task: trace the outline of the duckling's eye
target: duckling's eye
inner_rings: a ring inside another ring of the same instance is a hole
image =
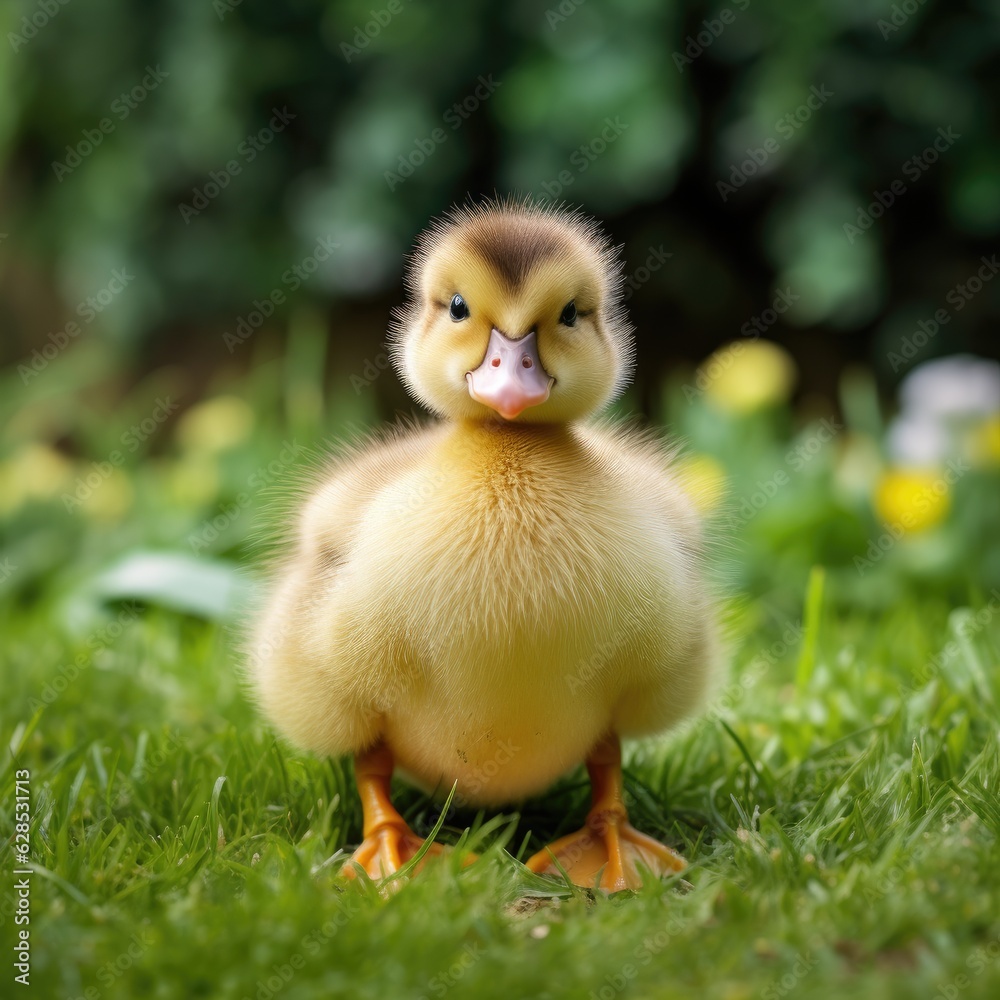
[[[577,318],[577,310],[575,305],[575,301],[571,301],[564,307],[559,320],[560,324],[571,327],[574,326]]]
[[[470,312],[467,304],[461,295],[455,294],[451,300],[450,305],[450,316],[452,320],[457,322],[468,318]]]

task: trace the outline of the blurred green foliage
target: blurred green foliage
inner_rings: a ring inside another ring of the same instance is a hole
[[[900,4],[865,0],[796,4],[773,0],[688,4],[646,0],[452,5],[436,0],[268,3],[263,0],[70,0],[64,4],[17,0],[0,13],[0,232],[0,361],[24,359],[123,267],[135,280],[80,335],[106,339],[140,371],[167,355],[199,368],[229,361],[221,336],[274,288],[323,307],[331,336],[330,366],[353,366],[378,349],[390,306],[399,301],[403,256],[428,219],[469,194],[515,191],[570,201],[605,219],[634,275],[655,247],[674,255],[638,284],[630,304],[639,329],[643,400],[649,410],[663,366],[676,358],[698,359],[769,306],[777,288],[791,288],[797,300],[767,331],[797,356],[806,388],[833,395],[842,364],[865,359],[889,382],[899,377],[887,356],[995,251],[1000,219],[1000,141],[997,134],[1000,12],[989,0]],[[968,298],[919,356],[994,349],[1000,282]],[[283,278],[324,236],[340,245],[297,289]],[[845,228],[896,181],[906,189],[853,240]],[[289,315],[284,302],[266,324],[281,335]],[[959,138],[930,156],[939,129]],[[277,110],[288,122],[268,135]]]

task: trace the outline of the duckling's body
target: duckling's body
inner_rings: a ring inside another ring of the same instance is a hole
[[[507,804],[541,792],[562,774],[586,759],[594,786],[594,805],[584,830],[551,846],[573,878],[615,888],[637,884],[636,860],[655,871],[674,871],[682,864],[670,850],[629,827],[621,795],[618,737],[660,731],[691,710],[706,683],[714,649],[714,620],[704,581],[698,521],[660,442],[631,428],[585,421],[624,383],[632,347],[620,307],[614,257],[593,226],[577,216],[520,205],[488,205],[458,213],[430,233],[420,250],[410,310],[400,316],[395,359],[413,393],[447,419],[426,428],[399,429],[349,453],[336,463],[303,510],[295,545],[258,631],[255,654],[258,690],[273,721],[294,741],[321,753],[354,754],[365,813],[365,842],[354,856],[373,875],[394,870],[421,845],[388,801],[389,778],[395,763],[428,790],[456,790],[461,802]],[[538,872],[552,867],[544,851],[528,862]]]
[[[308,507],[301,544],[312,555],[273,611],[283,621],[290,601],[298,605],[303,637],[287,643],[262,678],[273,718],[293,739],[332,754],[349,753],[380,737],[392,748],[397,764],[428,789],[450,789],[457,780],[459,798],[470,803],[500,804],[538,793],[582,760],[604,731],[633,735],[660,730],[691,710],[705,676],[688,668],[708,651],[707,602],[697,577],[697,522],[658,445],[620,428],[461,424],[408,432],[369,454],[365,497],[359,498],[336,471]]]

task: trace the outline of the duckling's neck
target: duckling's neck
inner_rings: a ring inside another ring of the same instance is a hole
[[[474,509],[482,516],[513,517],[517,523],[531,523],[538,511],[551,509],[566,492],[579,486],[590,465],[582,444],[570,424],[528,424],[493,421],[455,421],[438,454],[440,467],[454,472],[457,485],[462,491],[464,516]]]
[[[482,446],[490,450],[494,448],[518,451],[561,449],[576,445],[577,439],[571,424],[561,423],[519,423],[499,420],[458,420],[451,422],[453,438],[458,441],[465,441],[477,446]]]
[[[456,420],[451,422],[453,427],[460,433],[467,434],[522,438],[526,440],[557,440],[570,436],[570,425],[563,423],[519,423],[500,419],[491,420]]]

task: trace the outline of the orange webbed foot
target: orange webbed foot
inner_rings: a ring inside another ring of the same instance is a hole
[[[357,755],[355,761],[355,774],[363,811],[363,841],[342,867],[342,873],[348,877],[356,877],[358,864],[374,880],[393,875],[408,863],[425,847],[426,841],[413,832],[392,804],[390,796],[390,780],[393,769],[392,753],[388,746],[380,742],[368,750]],[[443,854],[451,848],[432,842],[426,848],[413,871],[420,871],[429,859]],[[463,866],[476,861],[476,856],[470,853],[463,858]]]
[[[682,857],[666,845],[635,829],[622,814],[590,816],[582,829],[559,839],[529,859],[526,865],[532,872],[560,876],[563,869],[574,884],[586,887],[596,887],[609,892],[639,888],[643,884],[640,866],[657,876],[671,875],[683,870],[687,866]]]
[[[585,826],[577,832],[561,838],[529,859],[526,866],[535,873],[561,875],[560,866],[574,884],[586,887],[598,887],[609,892],[642,887],[641,867],[658,876],[675,874],[687,867],[683,858],[667,846],[635,829],[628,821],[622,793],[621,757],[620,742],[615,734],[609,733],[599,741],[588,756],[587,765],[591,780],[593,801]]]
[[[379,879],[395,873],[414,857],[424,844],[424,839],[415,834],[405,823],[384,825],[366,837],[343,867],[343,874],[353,878],[357,873],[355,865],[359,864],[372,879]],[[431,857],[439,856],[447,850],[442,844],[432,843],[413,871],[420,871]]]

